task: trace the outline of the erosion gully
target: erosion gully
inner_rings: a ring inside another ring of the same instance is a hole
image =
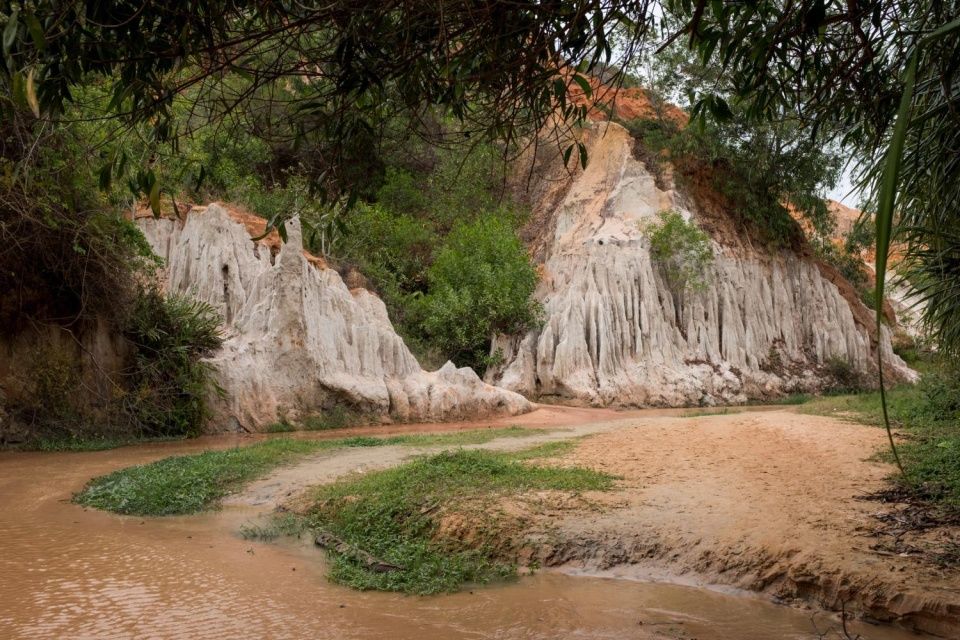
[[[235,504],[201,515],[165,518],[124,517],[81,508],[69,500],[94,475],[176,454],[250,443],[254,437],[225,435],[184,442],[141,445],[90,453],[0,453],[0,639],[72,638],[230,638],[399,639],[670,638],[712,640],[775,639],[811,639],[838,625],[836,615],[775,605],[758,596],[664,582],[641,582],[544,571],[509,584],[480,587],[450,595],[423,597],[352,591],[325,580],[325,556],[307,541],[262,543],[245,540],[237,534],[242,524],[261,514],[259,507]],[[555,426],[622,415],[595,411],[545,410],[529,426]],[[867,640],[897,640],[919,637],[899,630],[861,625],[850,628]],[[451,425],[409,425],[397,428],[375,427],[379,434],[476,428],[488,422]],[[332,437],[372,431],[360,429],[328,434]]]

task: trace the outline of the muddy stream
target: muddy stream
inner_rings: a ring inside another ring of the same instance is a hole
[[[142,445],[91,453],[0,453],[0,639],[70,638],[332,638],[445,638],[676,638],[708,640],[777,639],[813,639],[837,623],[837,615],[776,605],[759,596],[669,583],[545,572],[505,585],[488,586],[445,596],[419,597],[350,591],[325,580],[324,554],[307,542],[271,543],[244,541],[237,532],[243,523],[257,516],[263,508],[233,503],[218,511],[195,516],[164,518],[121,517],[75,506],[69,498],[91,478],[118,468],[174,454],[251,442],[250,437],[218,436],[182,443]],[[897,640],[920,637],[882,626],[852,625],[867,640]],[[396,428],[389,432],[450,428],[444,425]],[[539,418],[543,425],[557,421],[548,413]],[[565,415],[568,421],[585,417]]]

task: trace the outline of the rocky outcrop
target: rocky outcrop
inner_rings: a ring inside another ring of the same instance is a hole
[[[484,384],[472,370],[448,363],[436,372],[424,372],[391,324],[382,300],[364,289],[348,289],[338,273],[304,252],[298,222],[288,223],[288,241],[281,246],[268,241],[252,242],[242,216],[216,204],[193,210],[184,220],[144,218],[138,223],[157,254],[164,259],[167,291],[192,295],[218,308],[225,321],[227,338],[221,351],[211,359],[226,396],[218,405],[220,428],[229,422],[234,428],[258,429],[283,417],[294,420],[339,404],[400,420],[447,420],[495,414],[519,414],[532,407],[521,395]]]
[[[537,237],[530,241],[544,273],[536,295],[544,303],[544,326],[521,337],[497,339],[493,348],[502,352],[504,365],[489,370],[487,381],[535,398],[552,398],[596,405],[669,406],[743,402],[795,392],[820,390],[829,363],[844,362],[855,372],[872,373],[878,347],[882,351],[889,378],[913,379],[914,373],[892,352],[886,331],[878,345],[873,337],[870,312],[852,295],[829,280],[815,261],[794,251],[769,251],[726,242],[715,221],[703,226],[712,232],[715,258],[706,276],[708,285],[703,292],[673,291],[651,252],[643,226],[659,212],[672,208],[693,221],[704,217],[689,200],[674,190],[670,174],[654,176],[634,153],[634,141],[625,129],[615,123],[596,123],[583,134],[591,161],[585,170],[564,174],[561,161],[540,161],[532,172]]]

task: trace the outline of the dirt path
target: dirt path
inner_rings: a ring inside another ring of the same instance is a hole
[[[927,560],[875,551],[877,522],[874,515],[897,507],[856,498],[883,488],[892,466],[866,459],[885,445],[882,430],[821,417],[778,411],[692,418],[650,417],[585,440],[563,461],[600,469],[624,477],[619,491],[593,497],[609,508],[599,511],[550,514],[560,542],[539,551],[543,563],[642,579],[671,574],[695,583],[718,583],[771,594],[779,599],[818,603],[829,609],[856,609],[866,616],[949,637],[960,637],[960,574],[939,569]]]

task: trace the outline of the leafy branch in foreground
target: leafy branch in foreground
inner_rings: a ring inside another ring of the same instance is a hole
[[[103,116],[130,124],[151,123],[154,139],[175,141],[180,135],[173,109],[176,98],[191,96],[190,128],[223,119],[238,110],[249,112],[256,127],[293,116],[295,140],[315,146],[324,166],[315,177],[321,188],[350,191],[365,175],[354,166],[379,145],[389,122],[402,114],[419,123],[434,109],[455,118],[474,139],[499,139],[510,147],[552,120],[574,125],[585,118],[589,107],[567,99],[570,87],[590,88],[584,75],[594,68],[609,69],[615,53],[609,36],[617,25],[630,24],[633,37],[618,44],[618,57],[634,50],[645,31],[653,0],[566,0],[551,2],[489,0],[412,3],[402,0],[338,0],[318,4],[213,0],[168,3],[162,0],[113,0],[98,2],[41,0],[27,4],[8,0],[0,5],[3,61],[0,77],[10,88],[15,101],[42,117],[58,116],[80,85],[102,82],[110,96]],[[142,185],[156,210],[159,183],[147,179]]]

